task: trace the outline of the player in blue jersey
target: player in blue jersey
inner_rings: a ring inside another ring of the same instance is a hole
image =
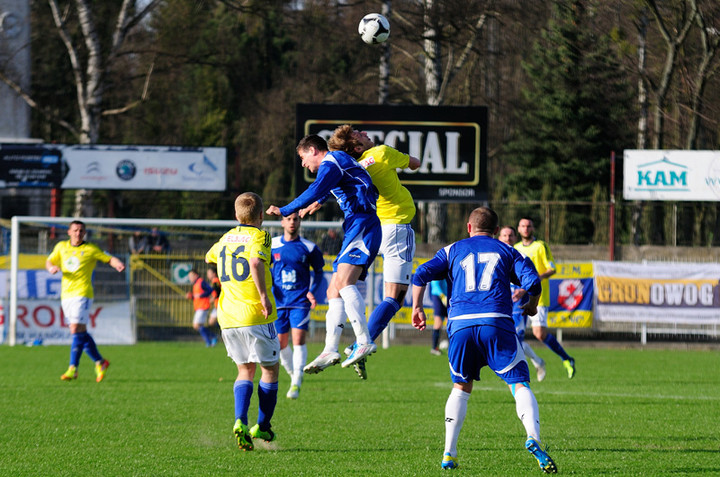
[[[380,223],[376,211],[377,192],[367,171],[350,156],[342,151],[329,151],[325,140],[317,135],[309,135],[302,139],[297,146],[297,152],[302,161],[302,166],[317,174],[315,181],[298,197],[282,208],[272,205],[267,210],[266,214],[286,217],[299,210],[301,217],[305,215],[307,207],[316,202],[323,203],[333,195],[345,216],[343,227],[344,237],[341,250],[333,263],[334,272],[327,290],[328,310],[326,317],[326,339],[324,351],[303,369],[306,373],[313,374],[340,362],[339,343],[346,318],[351,321],[357,344],[341,366],[350,366],[376,351],[376,346],[370,336],[365,315],[365,300],[356,285],[358,280],[364,280],[368,268],[376,257],[382,238]]]
[[[280,343],[280,362],[290,375],[292,382],[286,397],[292,399],[298,399],[307,357],[306,336],[309,325],[309,311],[316,306],[315,296],[322,284],[324,260],[322,251],[313,243],[300,235],[300,218],[297,212],[282,218],[283,235],[272,238],[272,259],[273,293],[276,303],[278,318],[275,323]],[[292,349],[288,346],[289,336],[292,328]]]
[[[448,279],[450,283],[448,321],[447,329],[449,338],[448,355],[453,386],[445,408],[446,437],[442,469],[457,468],[457,440],[465,418],[469,398],[475,380],[479,380],[481,367],[487,366],[508,384],[516,403],[516,410],[528,436],[524,446],[537,460],[542,470],[548,473],[557,471],[556,465],[540,445],[539,411],[536,399],[529,386],[529,370],[520,344],[516,336],[512,319],[512,302],[509,283],[515,283],[527,291],[530,300],[523,306],[526,313],[535,313],[541,290],[540,280],[535,269],[519,252],[492,237],[498,232],[498,217],[494,211],[486,207],[479,207],[470,214],[467,226],[469,238],[458,241],[438,251],[434,258],[419,267],[414,275],[412,325],[423,331],[427,324],[422,302],[426,286],[431,280]]]
[[[511,289],[513,304],[513,319],[517,336],[523,346],[524,353],[531,361],[536,369],[538,382],[543,381],[546,375],[545,363],[543,359],[538,356],[525,340],[525,332],[527,325],[527,316],[523,314],[522,306],[528,301],[526,291],[511,283]],[[500,228],[498,235],[498,240],[513,247],[517,241],[517,234],[514,227],[507,225]]]

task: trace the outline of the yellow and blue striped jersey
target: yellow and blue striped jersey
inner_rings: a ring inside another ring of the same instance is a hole
[[[218,322],[222,329],[243,327],[274,322],[277,318],[276,307],[272,292],[272,276],[269,268],[271,259],[271,238],[269,233],[253,226],[239,225],[223,235],[206,254],[206,262],[217,264],[217,272],[222,285],[220,296],[218,300]],[[250,271],[250,258],[258,258],[264,262],[264,278],[266,290],[273,309],[267,320],[262,313],[261,299]]]
[[[515,244],[514,247],[533,262],[539,276],[552,269],[555,270],[556,268],[552,254],[548,246],[544,241],[535,239],[532,243],[526,246],[520,241]],[[549,290],[549,283],[547,277],[541,281],[542,287],[542,293],[539,301],[538,306],[548,307],[550,303]]]
[[[409,164],[409,156],[385,145],[372,147],[364,152],[358,160],[369,173],[373,183],[379,192],[379,197],[376,203],[378,217],[382,224],[406,224],[411,222],[416,212],[415,204],[409,190],[401,184],[396,171],[397,168],[407,168]]]
[[[72,246],[69,239],[56,244],[48,259],[54,265],[59,267],[62,271],[61,292],[61,298],[81,297],[94,298],[92,283],[92,274],[98,260],[108,264],[112,257],[94,244],[84,242],[77,246]]]

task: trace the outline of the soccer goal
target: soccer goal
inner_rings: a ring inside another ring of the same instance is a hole
[[[230,220],[189,220],[134,218],[81,218],[87,229],[86,239],[121,259],[126,265],[126,271],[121,274],[99,262],[94,273],[95,304],[103,305],[102,312],[111,314],[102,323],[111,323],[107,338],[93,334],[99,343],[129,344],[138,339],[138,326],[142,330],[172,329],[187,330],[192,324],[192,309],[185,296],[190,287],[187,272],[192,268],[205,271],[204,256],[209,247],[238,222]],[[8,344],[27,343],[38,339],[47,344],[70,342],[60,308],[60,276],[49,276],[44,267],[46,258],[58,241],[67,240],[67,230],[74,217],[15,216],[11,219],[9,241],[6,233],[2,235],[2,242],[9,242],[10,269],[1,280],[0,301],[5,311],[2,334]],[[320,245],[329,229],[340,231],[343,222],[305,220],[302,224],[301,235]],[[366,296],[369,311],[378,302],[375,291],[376,274],[373,268],[367,281]],[[262,227],[273,236],[282,235],[280,221],[265,221]],[[324,319],[325,304],[312,311],[314,320]],[[332,256],[326,255],[325,274],[328,280],[332,271]],[[142,334],[143,339],[152,339],[152,335]],[[7,255],[8,243],[1,243]]]

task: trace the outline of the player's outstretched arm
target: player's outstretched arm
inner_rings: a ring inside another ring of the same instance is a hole
[[[120,272],[124,271],[125,267],[124,263],[116,257],[112,257],[109,263],[111,267],[113,267],[116,271]]]
[[[426,317],[423,306],[423,300],[426,286],[417,286],[413,285],[413,298],[412,321],[412,325],[417,329],[423,331],[426,327]]]
[[[270,205],[266,211],[267,216],[268,215],[277,216],[281,216],[280,210],[277,206],[271,205]]]

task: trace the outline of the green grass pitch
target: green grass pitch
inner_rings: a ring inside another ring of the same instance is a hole
[[[429,355],[429,346],[398,346],[379,351],[368,360],[369,379],[361,382],[351,370],[335,366],[318,375],[307,376],[298,401],[285,399],[290,378],[281,370],[279,399],[272,425],[279,437],[274,443],[258,443],[254,452],[238,451],[231,430],[234,419],[232,386],[237,371],[222,346],[209,350],[199,343],[142,343],[135,346],[100,346],[100,350],[111,363],[105,382],[96,383],[89,357],[83,355],[78,381],[62,382],[59,378],[67,365],[69,346],[14,347],[0,346],[1,378],[0,474],[11,476],[217,475],[280,476],[448,475],[440,470],[444,439],[444,405],[451,387],[446,358]],[[720,475],[720,358],[717,351],[689,351],[569,348],[578,363],[576,378],[568,380],[559,361],[547,348],[538,351],[548,362],[548,377],[543,383],[531,382],[540,406],[542,438],[562,474],[589,475]],[[460,470],[452,471],[464,475],[542,475],[536,463],[523,446],[525,437],[508,388],[486,368],[472,395],[459,443]],[[257,415],[257,390],[250,408],[251,426]],[[309,359],[314,358],[321,345],[309,345]]]

